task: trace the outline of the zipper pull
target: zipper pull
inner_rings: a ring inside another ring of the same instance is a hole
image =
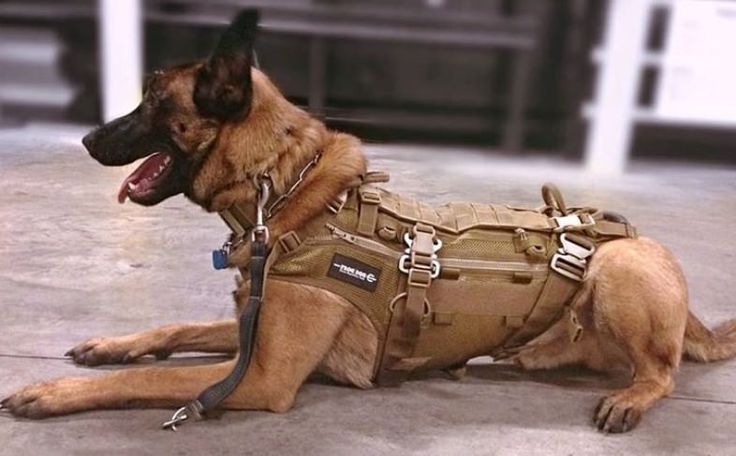
[[[341,239],[347,242],[352,244],[356,244],[356,237],[353,235],[342,230],[335,226],[331,224],[327,223],[326,226],[330,231],[335,238]]]

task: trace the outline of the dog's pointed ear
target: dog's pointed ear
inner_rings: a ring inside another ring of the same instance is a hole
[[[250,109],[252,94],[252,88],[251,67],[254,61],[253,48],[259,16],[258,10],[248,9],[238,14],[229,27],[221,37],[217,46],[207,63],[202,66],[198,72],[194,94],[194,101],[201,114],[208,117],[214,117],[224,121],[247,115]]]

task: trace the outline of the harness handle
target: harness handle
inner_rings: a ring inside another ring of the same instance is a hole
[[[543,185],[542,190],[542,197],[546,205],[558,211],[563,215],[567,215],[569,212],[568,210],[561,192],[558,187],[554,184],[548,182]]]

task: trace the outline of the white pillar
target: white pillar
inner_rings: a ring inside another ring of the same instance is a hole
[[[143,69],[141,0],[99,0],[99,27],[100,47],[102,104],[103,118],[106,122],[129,112],[137,106],[141,99]]]
[[[620,174],[624,171],[630,150],[638,85],[641,72],[641,65],[645,50],[645,42],[651,4],[651,0],[610,0],[609,7],[606,17],[604,41],[590,120],[585,153],[585,163],[587,171],[598,174]]]

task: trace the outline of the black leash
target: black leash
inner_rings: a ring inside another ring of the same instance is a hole
[[[270,190],[268,181],[264,180],[259,183],[259,199],[257,207],[256,224],[252,231],[252,240],[250,266],[250,293],[248,302],[239,319],[239,353],[237,361],[233,369],[227,377],[203,391],[195,400],[177,410],[171,419],[162,424],[163,429],[177,430],[177,426],[189,419],[201,420],[205,414],[215,408],[235,390],[242,380],[250,363],[254,346],[260,308],[263,300],[269,232],[264,222],[263,210],[269,198]]]

